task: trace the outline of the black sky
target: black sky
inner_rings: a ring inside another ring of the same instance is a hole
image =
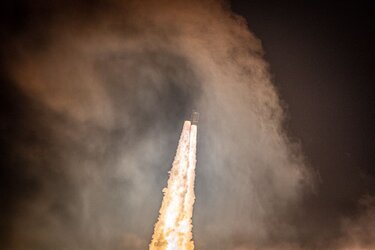
[[[231,2],[232,10],[246,19],[252,32],[262,41],[266,59],[269,63],[274,82],[288,112],[285,126],[290,136],[300,142],[310,167],[316,170],[320,178],[315,194],[305,197],[305,205],[312,217],[307,223],[318,232],[322,221],[326,219],[338,224],[337,217],[350,216],[357,212],[358,199],[366,195],[375,195],[375,180],[373,123],[375,119],[373,90],[374,76],[374,24],[374,10],[369,3],[344,2],[337,4],[326,4],[295,2],[272,3],[235,0]],[[37,188],[33,183],[24,178],[24,173],[20,173],[15,166],[22,164],[13,153],[12,147],[19,138],[19,133],[27,122],[27,103],[20,103],[24,98],[9,80],[3,69],[4,60],[1,58],[0,71],[0,142],[1,146],[0,163],[0,212],[2,213],[0,223],[0,240],[8,235],[12,211],[19,200],[28,199],[28,190]],[[38,22],[38,18],[29,20],[30,10],[28,1],[2,1],[0,19],[0,38],[3,45],[1,55],[8,54],[4,52],[5,45],[11,43],[11,38]],[[327,211],[324,215],[320,212],[323,208]],[[44,18],[48,20],[48,10]]]
[[[301,141],[304,150],[312,166],[319,170],[322,180],[321,184],[322,194],[329,202],[342,204],[363,193],[374,194],[374,186],[370,179],[374,177],[373,155],[374,141],[372,128],[374,117],[373,83],[374,79],[374,40],[372,36],[374,32],[374,10],[369,4],[361,3],[317,4],[294,2],[271,4],[248,1],[232,1],[232,7],[235,12],[245,17],[252,31],[261,39],[274,81],[287,108],[289,115],[286,126],[292,136]],[[366,182],[361,174],[366,174],[368,178]]]
[[[307,222],[312,228],[316,227],[316,236],[326,231],[318,225],[323,221],[329,221],[331,225],[336,223],[339,216],[350,216],[358,211],[358,201],[363,195],[375,195],[375,182],[373,121],[375,120],[373,87],[374,79],[374,9],[369,2],[312,3],[298,1],[273,3],[246,1],[232,1],[232,7],[235,12],[245,17],[251,30],[261,39],[264,47],[266,60],[270,63],[270,69],[276,85],[288,111],[286,126],[291,136],[300,141],[310,166],[318,171],[320,179],[316,196],[306,197],[306,205],[313,219]],[[316,212],[323,209],[326,213]]]

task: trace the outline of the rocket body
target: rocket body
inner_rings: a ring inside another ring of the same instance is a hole
[[[199,120],[199,113],[195,111],[193,111],[191,117],[191,124],[193,125],[197,125]]]

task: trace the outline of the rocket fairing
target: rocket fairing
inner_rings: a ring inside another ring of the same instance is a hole
[[[197,125],[199,120],[199,113],[195,111],[193,111],[191,117],[191,121],[192,125]]]

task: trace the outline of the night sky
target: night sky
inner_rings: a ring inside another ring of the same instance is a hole
[[[374,10],[369,3],[346,2],[335,4],[304,3],[300,2],[270,3],[258,1],[235,1],[230,2],[231,10],[245,19],[250,30],[261,42],[272,80],[280,97],[282,107],[287,111],[283,126],[290,140],[299,144],[307,167],[315,178],[312,190],[305,192],[292,216],[287,216],[288,220],[300,230],[297,241],[302,249],[325,249],[324,245],[340,239],[343,234],[339,229],[344,218],[355,221],[364,213],[363,200],[370,200],[373,207],[375,192],[374,142],[373,127],[375,119],[373,90],[374,76]],[[2,1],[0,7],[0,82],[0,228],[0,248],[18,250],[27,248],[10,248],[16,239],[15,220],[23,211],[25,204],[33,204],[44,184],[34,175],[45,165],[51,164],[51,159],[59,159],[76,152],[46,124],[74,126],[63,116],[56,115],[42,103],[31,98],[16,84],[9,71],[9,64],[17,63],[19,50],[14,46],[19,40],[29,51],[43,51],[49,44],[49,24],[56,16],[59,21],[82,15],[82,25],[104,12],[110,12],[112,7],[104,1],[84,1],[49,4],[44,1]],[[168,114],[161,118],[144,107],[141,115],[134,116],[134,120],[165,125],[171,120],[178,121],[190,111],[195,101],[193,94],[201,91],[198,84],[191,90],[177,88],[171,83],[167,93],[159,93],[164,100],[158,110],[168,110]],[[198,77],[191,76],[189,62],[179,55],[165,52],[156,55],[148,51],[147,58],[154,58],[152,62],[137,60],[137,54],[124,55],[137,63],[146,66],[157,64],[165,58],[176,63],[161,65],[163,71],[174,76],[175,68],[183,68],[186,75],[176,77],[198,82]],[[75,198],[67,199],[73,204],[80,199],[74,196],[74,181],[71,188],[62,188],[70,181],[63,170],[53,170],[47,175],[55,180],[61,179],[47,196],[52,195]],[[116,83],[121,57],[111,55],[100,59],[96,67],[107,74],[103,78]],[[128,134],[120,129],[103,133],[104,128],[90,126],[90,134],[100,133],[102,141],[111,140],[111,150],[121,145],[130,145],[137,140],[131,137],[125,142],[113,140]],[[169,138],[171,151],[162,155],[160,165],[165,165],[163,172],[154,179],[163,185],[175,145],[173,141],[178,135],[179,127],[175,127]],[[89,158],[100,163],[106,162],[110,154],[116,155],[116,151]],[[146,125],[137,125],[134,136],[150,133]],[[198,186],[206,187],[204,174],[197,179]],[[34,147],[38,157],[31,157],[27,148]],[[113,68],[105,65],[109,57],[114,61]],[[198,227],[193,237],[203,240]],[[374,229],[375,221],[369,221],[368,231]],[[71,249],[91,249],[90,244],[82,243],[85,247]],[[174,99],[170,95],[178,96],[180,101],[172,105]],[[135,105],[129,114],[140,112]],[[60,147],[67,151],[66,155],[57,152]],[[197,195],[197,207],[204,207]],[[118,110],[127,101],[116,103]],[[159,206],[160,195],[152,206]],[[202,116],[202,131],[206,130]],[[235,241],[240,242],[245,241],[239,236]],[[65,210],[58,205],[55,210]],[[93,152],[83,151],[89,155]],[[117,96],[114,90],[112,96]],[[198,214],[198,219],[204,216]]]
[[[235,12],[245,17],[251,29],[262,41],[265,51],[265,56],[270,64],[274,81],[289,112],[289,118],[286,125],[291,134],[300,140],[311,164],[319,170],[324,180],[328,179],[334,182],[323,181],[324,190],[329,193],[329,197],[340,200],[364,192],[374,193],[374,189],[365,185],[358,175],[360,169],[371,178],[375,173],[371,151],[373,150],[372,123],[374,119],[372,90],[373,74],[373,41],[374,23],[372,22],[373,8],[363,3],[317,4],[306,3],[282,4],[248,3],[244,1],[232,1],[232,7]],[[335,190],[342,190],[342,193],[334,195]]]
[[[366,194],[374,195],[375,187],[374,178],[375,174],[373,150],[374,146],[373,128],[374,114],[373,84],[374,79],[373,62],[374,54],[373,41],[374,25],[373,18],[374,10],[369,4],[348,2],[336,4],[303,3],[299,2],[281,4],[251,3],[244,1],[232,1],[232,7],[235,12],[245,17],[251,29],[262,41],[265,52],[265,58],[269,61],[274,81],[287,108],[289,115],[286,126],[291,136],[301,141],[305,153],[310,163],[320,173],[319,196],[313,202],[324,203],[328,209],[339,210],[345,213],[352,213],[354,204],[360,195]]]
[[[374,111],[373,83],[374,79],[374,19],[374,8],[367,2],[317,3],[303,3],[297,1],[273,4],[261,3],[252,3],[245,1],[232,1],[232,7],[235,12],[245,17],[252,31],[262,40],[266,58],[270,64],[274,81],[287,108],[289,115],[286,126],[291,135],[301,142],[310,165],[318,171],[320,179],[317,195],[306,198],[306,204],[312,212],[310,215],[313,219],[307,223],[315,224],[315,234],[318,235],[327,229],[320,226],[321,221],[327,221],[334,225],[339,214],[352,215],[358,212],[358,198],[364,195],[374,195],[375,190],[374,145],[373,127]],[[324,208],[324,214],[317,212],[320,216],[315,216],[315,212]]]

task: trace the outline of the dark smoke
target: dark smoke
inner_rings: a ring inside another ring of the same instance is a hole
[[[227,4],[217,1],[149,1],[32,1],[23,3],[23,17],[7,38],[3,51],[5,93],[12,96],[3,104],[12,108],[6,111],[3,137],[6,163],[2,170],[7,176],[2,183],[2,193],[12,193],[2,198],[2,212],[7,215],[1,223],[1,248],[9,249],[146,249],[157,217],[167,176],[175,151],[183,120],[188,117],[192,109],[197,109],[201,114],[199,130],[196,200],[193,220],[196,249],[343,249],[354,246],[373,247],[373,203],[370,196],[356,219],[344,219],[337,235],[311,235],[315,230],[303,227],[307,214],[303,201],[315,193],[313,168],[307,166],[298,144],[291,142],[283,128],[284,112],[276,90],[271,82],[267,64],[264,60],[261,43],[248,29],[245,21],[231,12]]]

